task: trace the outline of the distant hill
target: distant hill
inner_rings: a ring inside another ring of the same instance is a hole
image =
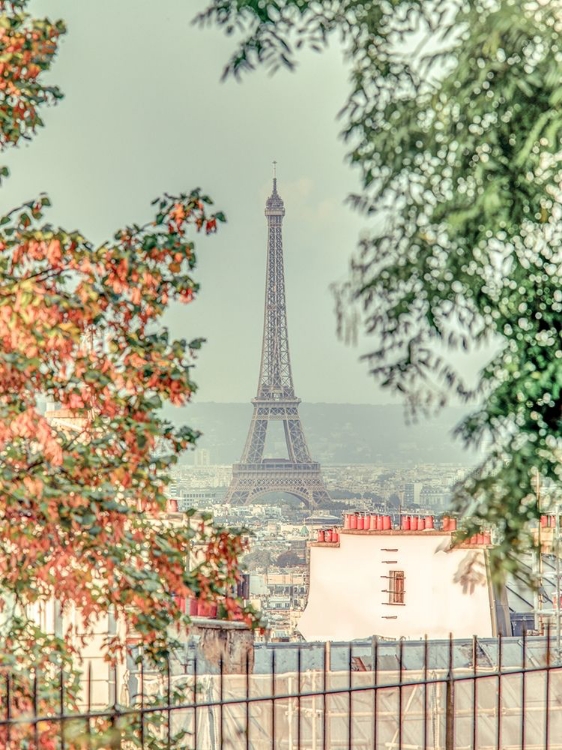
[[[452,431],[465,413],[463,409],[451,407],[443,410],[437,417],[406,425],[402,406],[311,403],[303,403],[300,408],[301,419],[313,458],[326,464],[365,463],[403,464],[424,462],[433,463],[474,463],[475,455],[464,450],[459,441],[452,438]],[[168,407],[164,413],[173,422],[187,425],[201,431],[203,435],[198,443],[198,447],[209,449],[212,464],[229,464],[239,460],[245,443],[252,413],[251,403],[193,403],[181,409]],[[280,424],[275,424],[270,431],[266,454],[285,458],[284,442]],[[193,454],[187,453],[185,461],[193,462]]]

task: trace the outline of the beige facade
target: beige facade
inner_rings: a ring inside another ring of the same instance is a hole
[[[310,551],[310,586],[307,605],[298,625],[299,631],[307,641],[348,640],[378,636],[388,638],[448,638],[451,633],[455,638],[495,636],[498,631],[505,632],[505,597],[495,595],[488,571],[486,544],[473,544],[452,548],[450,532],[432,530],[416,531],[358,531],[342,529],[338,544],[312,543]]]

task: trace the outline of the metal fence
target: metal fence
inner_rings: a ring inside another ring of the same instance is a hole
[[[296,644],[258,647],[248,655],[246,669],[233,675],[221,660],[216,665],[187,652],[184,658],[173,658],[162,672],[141,664],[126,673],[121,693],[110,708],[92,711],[92,674],[85,679],[83,712],[65,711],[64,680],[60,684],[60,710],[43,715],[36,685],[32,702],[23,713],[13,702],[9,678],[3,698],[4,715],[0,722],[0,747],[11,748],[161,748],[278,750],[430,750],[562,750],[562,668],[559,655],[550,637],[524,637],[518,638],[407,642],[372,641],[346,644]]]

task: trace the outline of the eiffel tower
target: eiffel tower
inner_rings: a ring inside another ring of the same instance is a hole
[[[282,237],[282,224],[285,213],[284,204],[277,191],[277,180],[274,172],[272,193],[266,203],[265,215],[268,223],[268,244],[264,324],[261,363],[257,396],[252,401],[255,408],[240,463],[233,465],[232,481],[225,499],[226,503],[245,504],[269,492],[285,492],[299,498],[313,508],[320,503],[331,502],[323,481],[319,462],[312,461],[298,412],[300,401],[295,395],[290,362],[286,312]],[[267,458],[263,456],[268,426],[271,421],[283,421],[288,458]]]

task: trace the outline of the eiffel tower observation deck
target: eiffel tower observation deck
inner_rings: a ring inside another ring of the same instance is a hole
[[[225,499],[226,503],[243,504],[251,502],[260,496],[273,492],[285,492],[302,500],[311,508],[330,502],[321,473],[320,464],[312,460],[298,411],[300,399],[295,396],[290,360],[286,312],[282,228],[285,211],[284,204],[277,190],[277,180],[274,172],[272,193],[266,203],[265,214],[268,226],[267,266],[264,322],[261,363],[257,395],[252,401],[254,409],[247,439],[240,462],[233,465],[232,481]],[[267,430],[271,421],[282,421],[287,452],[287,458],[274,458],[264,457]]]

